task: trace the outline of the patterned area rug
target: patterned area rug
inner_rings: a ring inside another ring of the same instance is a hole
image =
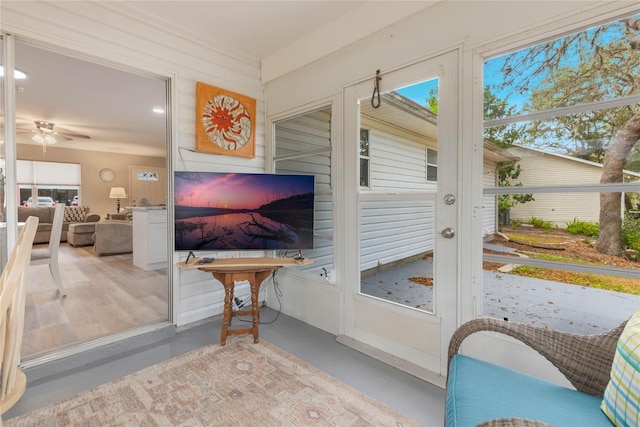
[[[210,345],[126,376],[75,396],[24,415],[5,421],[5,426],[262,426],[418,426],[415,422],[269,343],[262,341],[254,345],[250,336],[231,336],[226,346]]]

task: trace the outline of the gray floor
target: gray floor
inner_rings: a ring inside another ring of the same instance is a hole
[[[424,426],[442,426],[444,422],[444,409],[445,391],[437,387],[336,342],[334,336],[290,317],[280,314],[273,323],[265,323],[275,319],[277,313],[272,309],[262,308],[261,315],[260,337],[326,372],[342,381],[397,410]],[[25,394],[19,402],[4,415],[3,419],[11,418],[70,396],[204,345],[219,341],[220,319],[209,323],[181,331],[171,338],[139,350],[132,350],[102,362],[51,377],[29,382]]]
[[[636,295],[550,281],[491,271],[483,271],[484,296],[483,315],[492,317],[505,318],[511,321],[580,334],[598,334],[613,329],[629,318],[640,306],[640,296]],[[377,270],[372,270],[362,277],[361,288],[363,293],[386,300],[427,311],[433,311],[433,287],[420,285],[407,280],[411,277],[433,277],[432,258],[421,258]],[[513,252],[514,249],[498,245],[485,244],[486,248],[498,251]]]

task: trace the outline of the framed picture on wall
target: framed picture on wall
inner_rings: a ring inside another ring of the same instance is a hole
[[[196,83],[196,151],[218,154],[222,154],[248,158],[255,158],[255,128],[256,100],[249,97],[200,82]]]

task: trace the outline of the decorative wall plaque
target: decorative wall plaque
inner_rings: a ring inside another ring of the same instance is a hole
[[[255,128],[256,100],[248,97],[197,81],[196,90],[196,151],[250,158],[255,158]]]

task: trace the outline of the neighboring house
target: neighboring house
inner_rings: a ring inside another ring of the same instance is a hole
[[[521,167],[521,173],[516,181],[525,186],[545,186],[552,182],[554,186],[559,186],[572,184],[592,185],[599,184],[603,168],[602,164],[573,157],[566,155],[548,152],[535,148],[518,145],[514,145],[508,149],[510,153],[519,157],[518,163]],[[518,219],[526,222],[533,218],[552,222],[557,226],[563,228],[575,219],[591,222],[599,222],[599,193],[592,192],[567,194],[563,193],[534,193],[534,201],[516,205],[510,209],[510,220]],[[625,183],[640,180],[640,174],[632,171],[624,171]],[[625,203],[623,198],[620,203]]]

